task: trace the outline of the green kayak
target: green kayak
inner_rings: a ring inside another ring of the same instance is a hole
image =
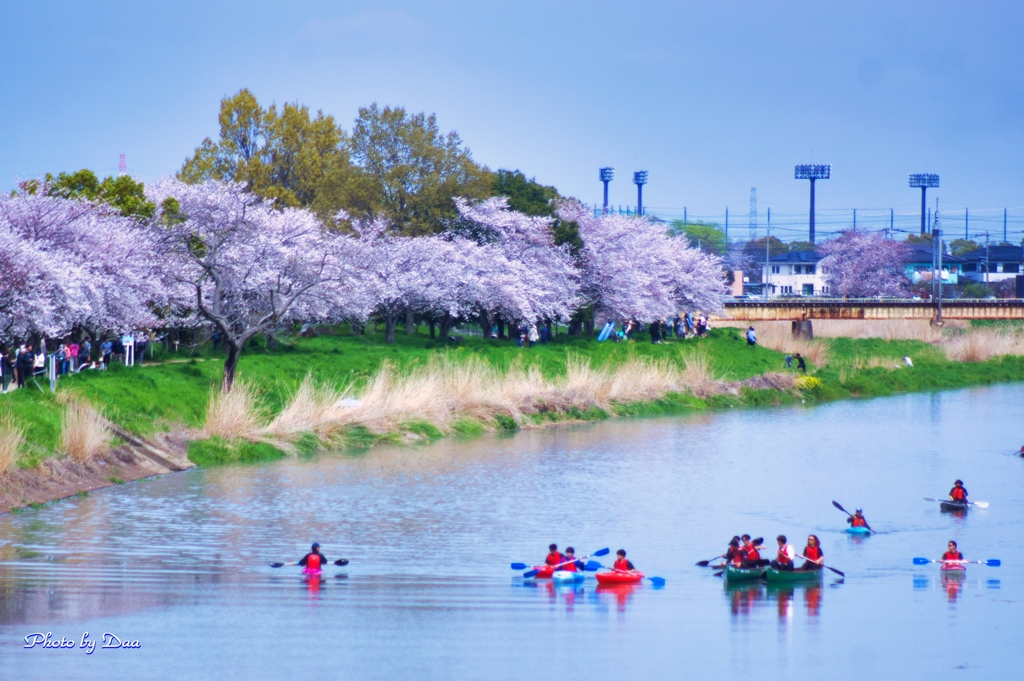
[[[767,568],[762,567],[756,568],[740,568],[729,565],[725,569],[725,578],[727,582],[734,582],[751,581],[761,579],[765,574]]]
[[[820,581],[823,576],[823,570],[802,570],[784,571],[768,568],[766,572],[767,582],[772,584],[808,583]]]

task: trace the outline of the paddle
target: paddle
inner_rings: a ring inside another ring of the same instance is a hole
[[[989,502],[984,501],[974,502],[969,501],[965,504],[976,506],[980,508],[987,508],[990,506]],[[925,497],[924,500],[929,501],[944,503],[962,503],[960,502],[955,502],[949,499],[940,499]]]
[[[666,582],[664,578],[655,576],[653,577],[646,577],[646,576],[642,579],[648,579],[656,586],[664,586]],[[609,567],[600,566],[606,569],[619,573],[628,574],[634,574],[633,572],[628,570],[624,570],[612,567],[608,568]]]
[[[299,564],[297,562],[289,563],[285,563],[275,562],[268,565],[273,568],[278,568],[282,567],[286,565],[291,566],[296,566]],[[344,566],[349,563],[349,559],[337,559],[333,564],[337,566]]]
[[[610,548],[603,548],[588,555],[578,559],[567,561],[551,567],[554,569],[576,562],[578,560],[585,560],[597,556],[602,556],[606,555],[610,552]],[[523,574],[523,577],[528,579],[536,576],[539,572],[547,567],[535,568]],[[586,571],[588,563],[583,567]],[[600,567],[599,563],[596,564]]]
[[[845,578],[845,573],[835,568],[829,567],[831,566],[821,565],[821,567],[829,570],[839,575],[840,576]],[[798,554],[797,557],[806,561],[812,562],[804,556]]]
[[[937,560],[920,557],[915,557],[912,562],[916,565],[923,565],[931,563],[949,563],[972,564],[981,564],[993,567],[997,567],[1001,565],[1001,560],[997,559],[979,560],[974,561],[970,560]]]
[[[851,514],[837,502],[833,500],[832,503],[834,507],[848,515],[850,518],[855,517]],[[865,525],[870,532],[874,533],[878,533],[869,526],[865,519]]]
[[[712,561],[725,557],[725,554],[722,554],[711,559],[699,561],[694,565],[701,567],[708,567]],[[756,546],[758,546],[764,543],[764,539],[761,537],[753,539],[751,543]]]

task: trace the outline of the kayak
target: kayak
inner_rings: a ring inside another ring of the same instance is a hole
[[[559,570],[552,573],[551,577],[554,582],[563,584],[570,583],[576,583],[584,581],[585,575],[581,572],[576,572],[563,570]]]
[[[552,567],[548,566],[535,566],[531,569],[538,571],[536,575],[532,579],[551,579],[554,571]]]
[[[854,527],[850,526],[852,527],[847,527],[845,531],[849,534],[854,535],[867,535],[871,534],[871,530],[866,527]]]
[[[305,567],[302,571],[303,574],[309,576],[319,576],[322,574],[322,570],[318,568],[313,568]]]
[[[747,568],[740,568],[729,565],[726,566],[724,575],[727,582],[736,582],[758,580],[764,577],[767,569],[763,567]]]
[[[611,572],[596,573],[595,577],[599,584],[605,585],[638,583],[644,578],[644,574],[638,571],[624,572],[617,572],[613,571]]]
[[[944,574],[965,574],[966,570],[966,565],[959,563],[944,563],[946,562],[940,564],[940,571]]]
[[[966,512],[969,508],[969,504],[963,502],[943,501],[940,504],[940,510],[944,512]]]
[[[766,572],[766,577],[769,584],[806,583],[820,581],[823,576],[823,570],[803,570],[781,571],[769,567]]]

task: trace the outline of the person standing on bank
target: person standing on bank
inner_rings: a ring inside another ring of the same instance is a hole
[[[750,326],[746,333],[746,338],[748,346],[756,346],[757,344],[756,332],[753,326]]]

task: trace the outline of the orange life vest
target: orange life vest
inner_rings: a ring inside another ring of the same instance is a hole
[[[816,561],[822,558],[823,554],[820,547],[814,546],[816,547],[806,546],[804,550],[804,557],[812,561]]]
[[[965,488],[961,486],[955,487],[951,490],[949,495],[952,500],[961,502],[966,501],[967,496]]]
[[[943,554],[942,559],[944,561],[961,561],[963,558],[963,554],[958,551],[953,552],[948,551]]]
[[[305,567],[310,570],[317,570],[321,569],[321,556],[316,553],[311,553],[307,559],[307,563]]]
[[[760,560],[760,554],[757,548],[754,544],[750,543],[744,550],[748,561],[755,561]]]
[[[851,527],[867,527],[866,519],[860,516],[853,515],[851,523]]]
[[[777,562],[782,565],[787,565],[792,563],[791,559],[787,554],[785,549],[786,549],[788,545],[784,545],[779,547],[777,555]]]

